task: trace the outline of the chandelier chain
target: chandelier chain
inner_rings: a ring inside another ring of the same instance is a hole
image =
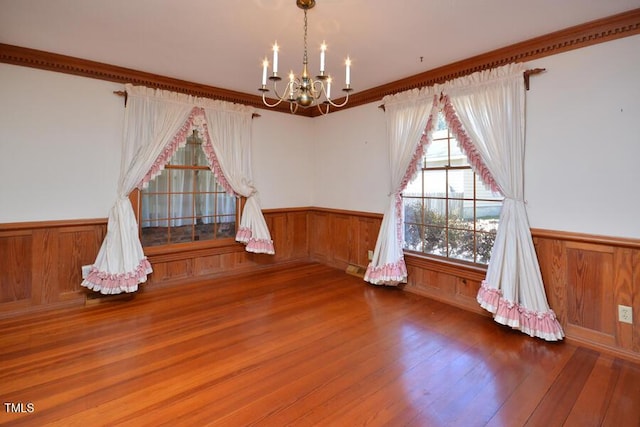
[[[304,9],[304,49],[303,60],[303,64],[308,64],[307,49],[307,26],[308,28],[307,21],[307,11],[308,10]]]

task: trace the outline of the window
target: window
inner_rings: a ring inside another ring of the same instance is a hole
[[[138,216],[141,229],[141,243],[146,247],[208,240],[231,239],[235,237],[239,199],[226,193],[210,169],[202,145],[202,140],[195,130],[187,139],[186,144],[175,153],[160,175],[150,182],[148,188],[140,191]]]
[[[433,136],[432,143],[428,146],[422,159],[422,166],[403,193],[403,203],[405,222],[404,229],[405,249],[412,251],[480,264],[487,264],[495,238],[502,201],[502,196],[487,189],[473,171],[467,160],[466,156],[458,147],[458,143],[448,129],[443,115],[439,113]]]

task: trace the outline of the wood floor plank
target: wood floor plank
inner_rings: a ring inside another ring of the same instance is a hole
[[[551,387],[558,375],[560,375],[573,354],[576,348],[562,344],[541,343],[534,340],[532,341],[523,341],[518,345],[522,358],[521,362],[526,366],[528,371],[513,391],[505,399],[500,408],[486,425],[491,427],[523,426],[527,421]]]
[[[617,360],[615,363],[619,369],[620,373],[602,424],[604,426],[640,426],[640,366],[627,361]]]
[[[368,285],[360,279],[319,264],[301,264],[289,268],[142,292],[132,299],[0,320],[0,398],[14,406],[0,413],[1,425],[86,425],[343,426],[472,426],[577,425],[639,426],[640,414],[640,366],[565,343],[553,344],[534,339],[494,323],[491,319],[399,290]],[[20,405],[33,404],[33,412],[19,412]]]
[[[556,425],[560,425],[564,424],[580,393],[584,388],[587,380],[590,375],[599,356],[598,352],[588,349],[582,348],[578,348],[574,353],[564,369],[556,378],[554,383],[531,416],[527,421],[526,426]]]
[[[582,391],[564,424],[587,427],[592,426],[601,426],[603,422],[608,408],[611,403],[613,393],[617,384],[620,373],[620,362],[611,357],[607,357],[603,356],[598,358],[592,371]]]

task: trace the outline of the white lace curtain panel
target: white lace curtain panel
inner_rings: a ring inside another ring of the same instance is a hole
[[[204,224],[234,222],[236,205],[235,199],[222,193],[213,194],[219,188],[214,174],[204,171],[195,173],[179,169],[173,171],[172,175],[161,174],[148,183],[148,191],[155,194],[163,193],[159,196],[143,197],[140,202],[142,205],[140,221],[143,227],[177,227],[187,225],[194,225],[198,221]],[[185,150],[178,150],[171,158],[172,163],[179,164],[185,164],[186,159],[190,159],[190,153]],[[195,154],[203,163],[207,161],[203,150],[198,150]],[[208,193],[207,197],[198,197],[192,193],[194,186],[199,192]],[[180,193],[171,198],[171,203],[166,195],[170,189],[175,193]],[[216,211],[216,217],[202,215],[206,212],[213,212],[215,205]]]
[[[385,212],[373,257],[364,279],[378,285],[394,285],[406,281],[407,277],[402,249],[403,239],[401,233],[403,222],[400,209],[390,207],[397,204],[401,193],[415,171],[425,145],[429,143],[429,138],[422,137],[410,126],[411,131],[400,132],[397,128],[415,122],[426,123],[434,114],[434,94],[438,94],[447,123],[459,142],[474,170],[489,187],[500,191],[504,198],[499,225],[486,276],[476,298],[481,306],[492,313],[496,321],[520,330],[529,335],[552,341],[565,337],[562,328],[548,304],[530,231],[524,199],[525,92],[523,77],[525,64],[511,64],[506,66],[473,74],[428,89],[414,90],[384,98],[391,159],[402,157],[406,163],[392,161],[392,201]],[[425,133],[431,132],[427,125]]]
[[[243,196],[247,198],[235,240],[245,243],[248,252],[274,254],[274,247],[257,198],[258,194],[252,182],[250,153],[252,108],[245,106],[143,87],[126,85],[128,100],[126,109],[120,175],[117,198],[109,214],[107,232],[93,267],[81,286],[106,294],[113,294],[136,291],[139,284],[145,282],[152,269],[143,251],[139,238],[137,222],[128,195],[134,188],[145,188],[162,170],[173,154],[186,143],[187,136],[195,129],[204,136],[203,149],[210,167],[219,182],[229,194]]]

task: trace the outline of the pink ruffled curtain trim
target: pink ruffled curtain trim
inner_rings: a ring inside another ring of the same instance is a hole
[[[247,252],[258,253],[271,254],[275,254],[274,246],[272,240],[264,239],[257,239],[252,237],[252,232],[250,228],[246,227],[241,227],[237,232],[235,240],[242,243],[247,244],[245,249]]]
[[[427,124],[412,158],[408,168],[401,182],[399,190],[396,196],[396,200],[395,202],[397,223],[396,225],[397,241],[401,248],[404,240],[403,226],[404,222],[402,204],[402,193],[410,181],[415,177],[422,158],[427,148],[431,141],[430,137],[433,126],[433,114],[431,114],[428,119]],[[434,106],[437,101],[437,99],[434,95]]]
[[[149,170],[138,185],[140,189],[147,186],[147,184],[160,174],[170,159],[180,147],[182,145],[186,143],[187,133],[193,128],[196,116],[204,115],[204,110],[198,107],[194,107],[186,121],[180,128],[171,141],[163,150],[159,156],[158,156]]]
[[[407,276],[407,271],[405,261],[402,259],[394,263],[387,264],[377,267],[373,267],[370,263],[365,274],[364,280],[373,284],[397,284],[405,281]]]
[[[395,199],[396,221],[396,243],[399,247],[400,259],[392,263],[388,263],[380,266],[373,266],[370,262],[365,273],[364,280],[372,284],[381,285],[385,284],[392,285],[406,282],[407,276],[407,271],[405,262],[402,253],[403,239],[403,228],[404,220],[402,200],[402,192],[417,173],[420,162],[427,148],[431,141],[430,137],[433,126],[433,114],[430,114],[424,131],[399,186],[398,192],[394,194]],[[433,103],[434,107],[438,101],[438,97],[434,95]]]
[[[201,107],[194,107],[186,121],[180,128],[171,141],[157,158],[150,169],[138,185],[138,188],[143,188],[151,181],[161,173],[165,166],[180,147],[185,144],[188,132],[196,126],[196,119],[200,119],[205,120],[205,110]],[[206,123],[203,123],[205,141],[203,145],[203,149],[211,170],[219,183],[225,190],[229,194],[237,196],[236,192],[232,188],[223,173],[218,160],[215,154]]]
[[[213,146],[208,130],[207,125],[205,122],[203,126],[205,130],[205,142],[202,147],[209,164],[210,168],[219,184],[224,188],[227,193],[231,195],[238,196],[226,178],[223,172],[217,157],[213,148]],[[203,118],[204,116],[204,110],[202,110]]]
[[[87,277],[83,282],[82,285],[94,291],[104,294],[118,294],[124,292],[134,292],[138,290],[138,284],[146,281],[148,276],[153,270],[146,256],[140,262],[134,271],[126,273],[114,274],[100,271],[93,266]]]
[[[455,111],[450,99],[447,95],[443,95],[444,106],[443,111],[448,127],[458,142],[461,149],[467,156],[469,163],[476,174],[481,178],[482,182],[490,188],[494,192],[502,193],[501,189],[484,163],[479,153],[475,147],[471,139],[467,134]]]
[[[555,341],[562,340],[564,333],[562,328],[556,317],[555,313],[551,310],[543,313],[529,310],[516,303],[507,300],[502,297],[502,292],[498,289],[489,287],[484,280],[477,295],[477,300],[483,308],[494,314],[494,320],[499,323],[518,329],[527,334],[533,337],[538,337],[550,341]]]

